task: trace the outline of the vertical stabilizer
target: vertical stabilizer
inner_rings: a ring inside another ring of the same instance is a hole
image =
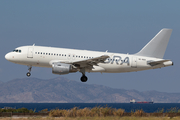
[[[143,56],[152,57],[159,58],[163,58],[164,55],[167,47],[168,42],[172,32],[172,29],[162,29],[152,40],[137,53],[136,54],[136,55]]]

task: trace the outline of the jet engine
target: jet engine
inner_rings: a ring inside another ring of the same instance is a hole
[[[59,75],[63,74],[67,74],[71,72],[77,72],[77,70],[75,70],[71,64],[67,64],[61,63],[57,62],[59,63],[53,63],[52,66],[52,73],[55,74],[61,74]]]

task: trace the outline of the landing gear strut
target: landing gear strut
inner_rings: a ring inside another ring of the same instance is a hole
[[[88,79],[85,75],[85,68],[81,69],[80,71],[82,74],[81,80],[82,82],[86,82]]]
[[[29,73],[28,71],[26,75],[29,77],[31,76],[31,72],[30,74],[32,67],[33,66],[28,66],[28,69]]]

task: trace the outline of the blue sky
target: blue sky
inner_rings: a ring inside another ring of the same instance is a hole
[[[12,51],[14,48],[25,45],[31,45],[35,43],[37,45],[67,48],[84,49],[98,51],[106,51],[120,53],[136,53],[158,33],[163,28],[172,28],[173,30],[164,58],[166,59],[170,59],[174,62],[174,66],[159,69],[129,73],[87,73],[88,81],[86,84],[96,84],[105,85],[114,88],[133,89],[141,91],[157,90],[163,92],[180,92],[180,79],[179,69],[180,65],[179,61],[180,57],[178,56],[180,40],[179,42],[180,28],[180,13],[179,15],[180,7],[180,1],[176,0],[172,1],[168,0],[149,1],[139,0],[134,1],[130,0],[123,1],[119,0],[110,1],[108,0],[66,0],[62,1],[56,0],[51,1],[47,0],[34,0],[28,1],[20,0],[16,1],[10,0],[0,0],[0,50],[1,48],[0,57],[0,75],[1,81],[7,81],[18,78],[26,78],[27,66],[19,65],[6,61],[4,57],[6,53]],[[44,68],[32,67],[32,77],[38,77],[36,78],[46,79],[58,77],[58,75],[53,75],[50,68]],[[81,73],[71,73],[73,74],[63,75],[63,77],[80,82]]]

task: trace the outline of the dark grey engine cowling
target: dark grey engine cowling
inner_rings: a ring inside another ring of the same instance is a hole
[[[58,62],[59,63],[53,63],[52,66],[52,73],[57,74],[67,74],[71,72],[77,72],[75,71],[74,71],[72,65],[68,64],[66,64]]]

